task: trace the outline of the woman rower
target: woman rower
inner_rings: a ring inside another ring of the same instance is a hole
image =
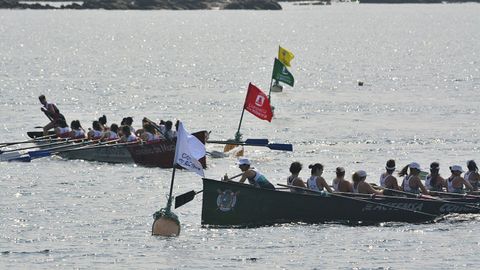
[[[353,193],[365,194],[382,195],[384,194],[382,193],[384,192],[373,189],[371,185],[365,181],[367,176],[366,172],[362,170],[360,170],[355,172],[352,176],[353,186]]]
[[[102,141],[111,141],[119,139],[118,130],[119,128],[117,124],[113,123],[110,127],[108,131],[104,132],[101,138],[99,139]]]
[[[430,191],[439,191],[439,192],[443,191],[443,187],[445,186],[445,180],[440,176],[439,171],[439,163],[437,162],[432,162],[430,165],[430,174],[426,176],[425,185],[426,189]]]
[[[238,163],[239,167],[243,174],[239,182],[243,183],[247,180],[252,185],[259,188],[271,189],[275,189],[275,187],[268,181],[264,175],[263,175],[258,171],[252,167],[250,161],[246,158],[241,158],[243,159],[239,159]],[[224,179],[226,181],[228,180],[228,176],[226,175],[225,174]]]
[[[87,134],[87,138],[90,140],[98,140],[103,137],[102,136],[103,134],[102,127],[99,121],[93,121],[92,126],[93,129],[90,129]]]
[[[135,142],[139,139],[131,132],[130,126],[126,125],[124,126],[122,126],[122,134],[123,134],[120,139],[120,142]]]
[[[98,119],[98,121],[100,124],[103,132],[107,132],[109,129],[109,127],[107,125],[107,119],[105,115],[104,115]]]
[[[290,166],[289,170],[291,174],[287,179],[287,185],[292,186],[300,187],[302,188],[306,188],[305,183],[304,183],[302,178],[299,177],[299,174],[302,169],[302,164],[299,162],[293,162]],[[304,191],[297,189],[293,188],[289,188],[291,192],[302,192]]]
[[[396,177],[393,176],[393,172],[395,171],[396,165],[394,159],[389,159],[391,160],[388,160],[385,167],[386,171],[380,177],[380,186],[389,189],[400,190]]]
[[[79,120],[73,120],[70,125],[71,129],[70,138],[73,139],[85,139],[85,132],[83,128],[82,128]]]
[[[144,141],[148,143],[152,143],[160,141],[161,139],[160,135],[157,134],[155,128],[149,123],[145,123],[144,126],[143,131],[141,134],[140,138]]]
[[[457,165],[450,166],[451,175],[446,181],[447,183],[447,191],[451,193],[457,193],[461,194],[465,193],[464,188],[464,184],[469,190],[473,190],[473,188],[471,184],[463,178],[461,177],[461,173],[463,173],[463,170],[461,166]]]
[[[55,129],[55,133],[57,137],[62,138],[70,138],[70,136],[71,130],[64,119],[60,119],[58,120],[57,121],[57,126]]]
[[[335,192],[353,192],[352,184],[344,178],[345,176],[345,169],[342,167],[337,167],[336,170],[336,177],[337,178],[333,179],[332,184],[333,187]]]
[[[428,191],[422,183],[419,177],[421,170],[420,166],[417,162],[413,162],[408,165],[407,165],[399,172],[399,176],[404,177],[402,184],[403,191],[416,194],[420,194],[420,192],[426,195],[428,195]]]
[[[467,171],[464,175],[464,179],[472,185],[473,189],[473,190],[477,191],[479,189],[480,185],[480,176],[478,172],[478,168],[474,160],[469,160],[467,163],[468,173]]]
[[[315,163],[317,164],[309,165],[309,167],[311,170],[311,175],[309,179],[307,181],[307,187],[312,190],[317,191],[323,191],[324,187],[328,192],[332,193],[333,192],[331,188],[328,185],[325,180],[322,176],[323,172],[323,165],[319,163]]]

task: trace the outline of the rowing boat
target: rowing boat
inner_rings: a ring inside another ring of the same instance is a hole
[[[421,223],[434,221],[441,215],[440,210],[445,203],[439,201],[398,197],[384,198],[366,198],[362,199],[339,195],[320,196],[312,193],[298,193],[276,190],[256,188],[250,185],[236,182],[227,182],[203,178],[202,225],[218,227],[245,227],[269,225],[280,223],[302,222],[309,223],[336,222],[353,224],[364,223],[399,222]]]
[[[70,149],[66,151],[60,151],[56,154],[63,158],[68,159],[80,159],[90,161],[94,161],[112,163],[135,163],[142,166],[151,167],[171,168],[173,166],[173,162],[175,151],[176,140],[165,140],[165,139],[150,143],[129,143],[106,145],[92,146],[88,146],[74,149]],[[205,130],[191,134],[198,138],[201,142],[205,143],[206,135]],[[203,167],[206,168],[206,161],[204,156],[200,161]]]

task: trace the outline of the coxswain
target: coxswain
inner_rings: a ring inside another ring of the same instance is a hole
[[[71,130],[64,119],[59,119],[57,122],[56,126],[58,126],[54,129],[57,137],[62,138],[70,138]]]
[[[479,190],[480,186],[480,176],[478,172],[478,168],[474,160],[469,160],[467,163],[468,173],[467,171],[464,175],[464,179],[472,185],[474,191],[475,191]]]
[[[454,193],[464,194],[465,193],[464,186],[469,190],[473,190],[473,188],[471,184],[462,177],[460,176],[463,172],[463,170],[461,166],[457,165],[452,165],[454,166],[450,166],[451,175],[446,181],[447,188],[447,192]]]
[[[126,125],[124,126],[122,126],[122,134],[123,134],[121,138],[120,137],[120,142],[135,142],[139,139],[131,132],[130,126]]]
[[[40,103],[42,104],[41,111],[49,118],[50,122],[46,125],[43,128],[43,132],[45,136],[48,135],[48,131],[53,128],[57,126],[58,120],[62,119],[65,120],[65,118],[60,112],[56,105],[53,103],[48,103],[46,99],[45,95],[40,95],[39,98]]]
[[[303,166],[300,162],[292,162],[290,166],[289,170],[291,174],[287,179],[287,185],[292,186],[300,187],[302,188],[306,188],[306,186],[303,180],[299,175],[300,171],[301,171]],[[302,190],[293,188],[289,188],[291,192],[303,192]]]
[[[90,129],[87,134],[87,138],[90,140],[99,140],[103,135],[102,127],[99,121],[93,121],[92,126],[93,129]]]
[[[247,180],[252,185],[259,188],[271,189],[275,189],[275,187],[267,180],[265,176],[260,173],[259,171],[252,167],[250,161],[246,158],[242,158],[238,160],[238,165],[243,174],[242,175],[240,180],[238,182],[243,183]],[[228,181],[228,177],[226,174],[224,177],[224,181]]]
[[[383,195],[383,193],[384,192],[375,190],[370,184],[366,182],[367,173],[362,170],[360,170],[355,172],[352,176],[353,186],[352,184],[353,193],[362,194],[364,194]]]
[[[113,123],[110,127],[108,131],[104,132],[101,138],[99,139],[102,141],[111,141],[119,139],[118,130],[119,128],[117,124]]]
[[[443,187],[445,187],[445,180],[440,176],[439,171],[440,170],[438,162],[432,162],[430,165],[430,174],[427,175],[425,182],[425,188],[430,191],[436,191],[441,192],[443,191]]]
[[[85,132],[83,128],[82,128],[79,120],[73,120],[70,125],[71,129],[70,138],[73,139],[85,139]]]
[[[396,177],[393,174],[396,168],[395,160],[391,159],[386,162],[385,170],[387,170],[382,174],[381,174],[379,182],[381,187],[389,189],[400,190]]]
[[[416,162],[412,162],[404,167],[399,173],[399,176],[404,177],[402,184],[402,187],[403,191],[410,193],[417,194],[424,193],[422,194],[428,195],[428,191],[427,190],[421,181],[419,175],[421,171],[420,165]]]
[[[332,193],[333,192],[331,188],[328,185],[325,180],[322,176],[323,172],[323,165],[319,163],[315,163],[317,164],[308,165],[311,170],[311,175],[307,181],[307,186],[310,190],[319,191],[323,191],[325,187],[328,192]]]
[[[342,167],[337,167],[336,170],[336,178],[333,179],[332,184],[334,191],[339,192],[353,192],[352,184],[344,178],[345,176],[345,169]]]

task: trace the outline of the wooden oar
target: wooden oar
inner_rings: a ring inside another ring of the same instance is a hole
[[[431,194],[436,194],[447,195],[455,197],[473,198],[475,198],[480,199],[480,196],[468,194],[466,193],[467,194],[454,193],[448,192],[430,191]]]
[[[204,191],[202,190],[196,192],[193,190],[175,197],[175,209],[193,200],[196,195]],[[228,181],[232,180],[244,174],[242,173],[239,174],[234,176],[228,179]]]
[[[119,139],[116,140],[102,142],[94,141],[90,141],[95,143],[94,144],[83,146],[81,146],[77,148],[64,150],[52,152],[52,154],[56,154],[66,152],[78,151],[82,150],[98,148],[109,147],[125,145],[135,144],[139,143],[137,141],[133,142],[119,143],[115,143],[119,141]]]
[[[67,140],[57,141],[53,143],[38,145],[27,147],[20,148],[14,149],[4,150],[0,150],[0,154],[17,151],[26,150],[36,148],[40,148],[40,149],[58,145],[67,144],[81,140],[84,140],[82,139],[77,139],[71,140],[65,139]]]
[[[381,188],[381,189],[396,193],[401,194],[408,196],[419,198],[429,199],[438,201],[454,205],[459,205],[470,208],[478,210],[480,210],[480,207],[474,206],[469,203],[465,202],[453,202],[436,197],[422,194],[415,194],[411,193],[383,187],[378,187]]]
[[[56,146],[51,148],[37,150],[28,152],[29,155],[32,159],[45,157],[50,156],[54,153],[59,152],[60,152],[60,149],[71,148],[76,148],[87,145],[92,143],[92,141],[83,141],[83,139],[79,139],[82,140],[79,144],[75,143],[75,142],[65,145]]]
[[[362,199],[352,198],[354,197],[345,196],[334,193],[329,193],[327,192],[328,195],[345,199],[357,201],[385,207],[390,208],[401,210],[423,215],[434,218],[438,216],[433,214],[432,214],[424,212],[401,207],[384,204],[385,203],[374,202]],[[306,188],[294,186],[290,185],[278,184],[277,185],[284,187],[288,187],[290,188],[297,189],[309,192],[319,194],[324,194],[323,192],[319,191],[317,191]]]
[[[252,146],[256,146],[267,147],[272,150],[289,151],[293,151],[293,145],[291,144],[280,144],[276,143],[260,144],[257,142],[251,143],[247,143],[248,141],[247,139],[245,142],[225,141],[217,141],[213,140],[215,141],[207,141],[207,143],[222,144],[233,145]]]
[[[42,139],[46,139],[56,135],[46,135],[48,136],[39,137],[35,139],[26,140],[24,141],[8,142],[0,143],[0,147],[2,147],[12,145],[19,144],[30,143],[34,143],[38,141],[42,141]]]

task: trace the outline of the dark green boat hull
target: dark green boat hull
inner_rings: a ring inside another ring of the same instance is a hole
[[[398,222],[420,223],[433,221],[443,214],[453,212],[477,212],[479,210],[438,201],[399,197],[354,199],[312,194],[293,193],[288,191],[271,190],[256,188],[250,185],[233,182],[225,182],[209,179],[203,179],[202,225],[225,227],[249,227],[296,222],[314,223],[335,222],[354,224],[365,223]],[[428,213],[428,216],[418,212]]]

